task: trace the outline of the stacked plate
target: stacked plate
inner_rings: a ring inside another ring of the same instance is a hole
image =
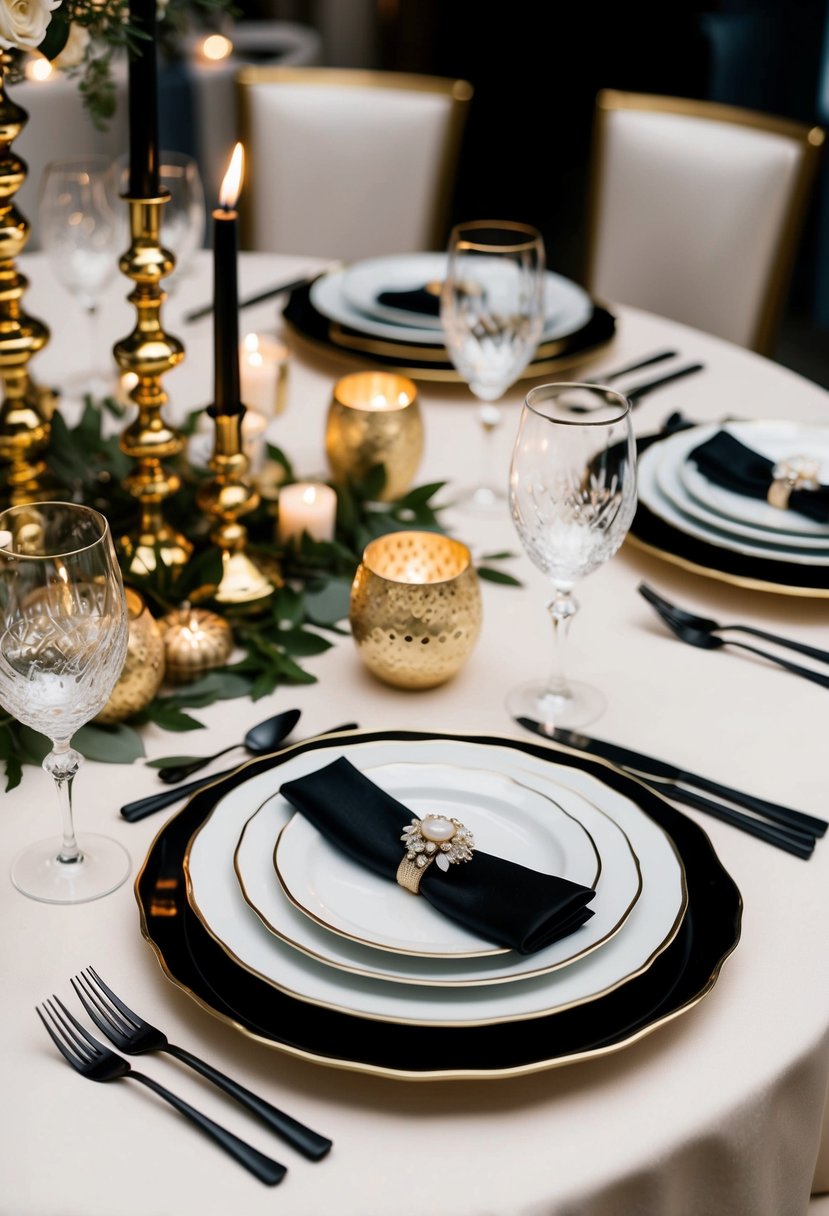
[[[297,334],[331,351],[378,363],[423,379],[460,380],[446,353],[438,311],[438,296],[447,261],[444,253],[420,253],[367,259],[322,275],[309,286],[294,291],[282,315]],[[609,312],[597,306],[581,287],[562,276],[548,271],[545,276],[545,325],[536,356],[527,369],[524,377],[536,376],[586,354],[612,337],[615,321]]]
[[[793,511],[782,511],[763,501],[719,486],[706,478],[692,459],[693,450],[724,428],[748,448],[774,461],[807,451],[821,462],[820,481],[829,483],[829,427],[779,421],[749,421],[693,426],[644,443],[639,462],[639,488],[640,508],[632,530],[633,537],[660,551],[662,555],[715,577],[764,589],[810,595],[829,595],[829,524],[821,524]]]
[[[169,976],[215,1014],[270,1045],[328,1064],[408,1078],[499,1076],[531,1071],[618,1047],[694,1004],[710,988],[739,935],[740,897],[697,826],[615,769],[563,749],[520,741],[389,732],[357,733],[314,740],[244,769],[196,796],[157,836],[136,884],[143,929]],[[430,811],[458,818],[472,830],[480,849],[595,887],[594,916],[579,931],[533,955],[525,956],[494,946],[439,914],[431,906],[338,853],[280,797],[279,785],[320,768],[340,754],[419,815]]]

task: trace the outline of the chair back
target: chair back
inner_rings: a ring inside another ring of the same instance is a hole
[[[686,323],[762,353],[771,352],[825,135],[821,129],[718,103],[604,90],[597,96],[591,169],[587,286],[598,297],[639,307]]]
[[[245,186],[240,204],[243,243],[247,248],[293,254],[314,254],[348,261],[385,254],[423,251],[444,247],[458,155],[472,87],[464,81],[399,73],[323,68],[250,66],[237,75],[243,137],[248,154]]]

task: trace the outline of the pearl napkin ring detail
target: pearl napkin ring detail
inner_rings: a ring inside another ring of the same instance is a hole
[[[816,490],[819,486],[818,476],[819,470],[819,461],[804,455],[796,455],[780,461],[775,464],[772,471],[773,480],[768,490],[767,499],[770,505],[782,509],[787,509],[791,492],[796,489]]]
[[[422,819],[414,819],[404,830],[401,839],[406,847],[406,855],[399,865],[396,876],[397,883],[414,894],[418,894],[420,882],[426,869],[436,861],[440,870],[448,871],[450,865],[469,861],[475,848],[473,834],[457,819],[430,813]]]

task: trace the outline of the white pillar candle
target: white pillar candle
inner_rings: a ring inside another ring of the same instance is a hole
[[[268,424],[267,418],[262,414],[248,407],[242,420],[241,431],[243,449],[249,460],[249,472],[254,475],[258,474],[264,466],[265,458],[266,439],[265,434]]]
[[[337,500],[335,491],[331,487],[321,483],[295,483],[284,487],[279,491],[278,506],[278,540],[284,544],[294,539],[299,539],[304,531],[314,539],[322,541],[332,540],[334,536]]]
[[[287,347],[271,335],[266,334],[248,333],[240,344],[240,373],[241,397],[245,405],[257,409],[268,417],[281,413],[284,408],[289,352]]]

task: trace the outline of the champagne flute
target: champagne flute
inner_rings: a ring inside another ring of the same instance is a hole
[[[90,155],[52,162],[44,169],[39,202],[40,240],[54,271],[61,282],[79,301],[87,316],[90,353],[90,372],[81,385],[85,392],[105,391],[110,387],[114,366],[103,371],[98,328],[98,317],[103,292],[116,275],[119,254],[123,251],[121,229],[113,195],[111,162],[106,156]]]
[[[574,584],[610,559],[623,542],[636,509],[636,453],[629,400],[615,390],[595,385],[566,383],[541,385],[527,393],[513,450],[509,485],[512,516],[523,547],[534,564],[551,579],[554,593],[548,607],[554,627],[556,662],[549,679],[517,687],[507,696],[507,708],[514,718],[528,717],[552,727],[578,728],[597,718],[605,707],[605,698],[596,688],[566,679],[563,658],[565,636],[578,606],[572,595]]]
[[[104,836],[88,834],[77,841],[73,827],[72,784],[83,757],[69,745],[73,734],[104,707],[123,668],[128,642],[128,618],[122,581],[107,521],[97,511],[74,504],[55,502],[17,506],[0,513],[0,704],[20,722],[48,736],[53,746],[42,765],[55,781],[62,822],[62,839],[42,841],[19,852],[12,866],[11,879],[20,892],[40,901],[64,904],[93,900],[117,888],[129,875],[130,857],[119,843]]]
[[[449,358],[480,401],[479,416],[484,438],[483,468],[480,483],[461,494],[458,503],[478,512],[487,512],[503,506],[507,495],[492,471],[492,435],[501,422],[501,412],[496,403],[519,377],[535,354],[544,325],[544,283],[545,253],[542,235],[530,225],[508,221],[475,221],[454,226],[449,238],[447,271],[441,290],[440,314]]]

